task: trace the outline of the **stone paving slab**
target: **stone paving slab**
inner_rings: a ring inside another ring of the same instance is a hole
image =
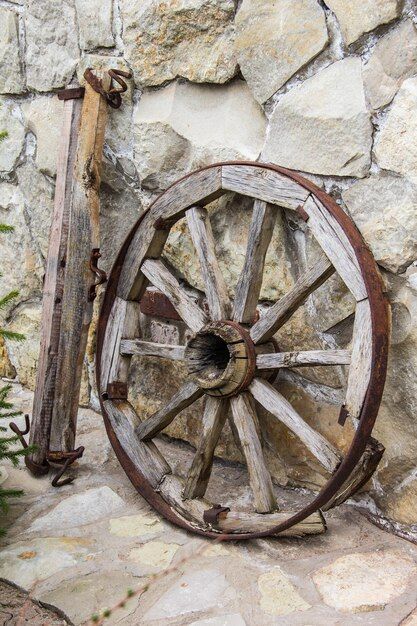
[[[48,478],[34,479],[22,468],[6,468],[4,486],[22,485],[26,495],[10,507],[9,530],[0,553],[0,575],[31,591],[33,597],[60,608],[76,624],[84,624],[97,609],[113,605],[124,596],[128,589],[146,585],[152,576],[178,563],[177,569],[151,583],[145,592],[131,600],[108,620],[109,624],[156,626],[317,626],[396,625],[415,626],[417,622],[417,546],[385,532],[372,525],[352,506],[345,505],[327,514],[328,531],[325,535],[302,539],[271,539],[232,544],[214,544],[177,529],[159,517],[133,489],[108,444],[100,416],[91,410],[81,409],[78,445],[94,442],[94,450],[79,462],[76,482],[59,490],[51,488]],[[16,397],[23,410],[30,410],[31,394],[17,387]],[[179,445],[170,451],[178,460],[178,466],[186,465],[186,447]],[[221,486],[222,476],[235,471],[229,464],[216,473],[216,481]],[[243,487],[237,485],[236,490],[245,498]],[[186,562],[180,562],[186,555],[192,555]]]

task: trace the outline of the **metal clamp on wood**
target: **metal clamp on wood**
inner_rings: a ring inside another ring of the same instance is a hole
[[[89,266],[92,272],[97,276],[98,280],[96,281],[90,286],[88,300],[93,301],[96,297],[96,287],[106,282],[107,278],[106,272],[98,267],[98,261],[101,256],[99,248],[94,248],[91,253]]]
[[[63,451],[49,451],[47,455],[47,460],[50,466],[60,468],[52,481],[52,486],[58,488],[72,483],[76,477],[70,476],[62,480],[60,480],[63,475],[67,470],[69,466],[73,464],[76,460],[82,457],[85,449],[84,446],[82,446],[72,451],[65,452]]]
[[[122,77],[130,79],[133,75],[131,73],[117,69],[112,69],[108,70],[109,76],[118,83],[121,87],[112,87],[108,90],[105,89],[101,79],[94,75],[91,68],[87,68],[84,73],[84,78],[96,92],[101,94],[106,100],[109,105],[110,106],[115,109],[120,108],[122,101],[121,94],[127,91],[127,84],[122,78]]]
[[[203,518],[204,522],[210,525],[217,525],[219,519],[225,518],[227,513],[230,511],[230,508],[221,506],[223,505],[216,504],[211,508],[203,512]]]

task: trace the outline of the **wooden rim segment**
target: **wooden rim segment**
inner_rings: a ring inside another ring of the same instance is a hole
[[[381,399],[386,373],[389,331],[389,308],[375,262],[355,225],[330,196],[296,173],[273,165],[247,162],[227,162],[209,166],[182,178],[160,195],[134,226],[121,249],[110,276],[99,320],[97,347],[97,381],[106,429],[119,460],[133,484],[155,509],[177,525],[203,535],[233,540],[278,535],[301,535],[322,532],[324,527],[320,510],[343,501],[368,479],[382,456],[383,448],[370,437]],[[148,342],[138,337],[140,302],[149,283],[161,291],[194,334],[215,322],[234,324],[248,335],[246,346],[252,346],[254,368],[230,399],[206,395],[204,387],[189,379],[166,405],[142,422],[127,400],[126,384],[132,353],[183,360],[187,349]],[[307,424],[264,376],[263,371],[288,367],[349,364],[346,399],[341,411],[340,423],[349,415],[358,423],[350,449],[344,456],[321,435]],[[321,350],[298,352],[259,351],[314,290],[323,283],[336,270],[357,302],[352,350]],[[314,500],[295,514],[281,513],[275,500],[270,476],[263,457],[255,401],[295,433],[331,475],[328,481]],[[293,288],[254,323],[265,259],[278,207],[292,210],[303,218],[325,254],[299,277]],[[205,205],[228,191],[250,196],[255,200],[244,268],[236,289],[235,301],[231,302],[216,258],[213,235]],[[215,506],[204,499],[216,445],[226,418],[226,403],[230,403],[233,428],[245,455],[256,512],[252,514]],[[201,438],[186,481],[174,475],[152,439],[175,418],[178,413],[203,395],[206,399]],[[205,287],[208,312],[199,306],[160,258],[171,228],[181,217],[185,217],[198,256]]]

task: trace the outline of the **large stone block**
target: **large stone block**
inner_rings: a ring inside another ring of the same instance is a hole
[[[394,100],[385,122],[375,142],[374,152],[378,164],[381,168],[400,173],[417,184],[417,77],[406,79]]]
[[[23,75],[20,60],[18,26],[18,17],[15,12],[0,7],[0,93],[11,93],[18,94],[23,92],[25,88]]]
[[[5,132],[6,134],[0,141],[0,172],[11,172],[17,163],[22,151],[24,143],[25,131],[20,119],[20,110],[18,106],[11,103],[4,98],[0,98],[0,132]]]
[[[274,3],[263,0],[244,0],[236,16],[236,29],[235,48],[239,65],[244,76],[258,101],[263,102],[273,95],[294,73],[324,49],[328,42],[328,37],[324,12],[315,0],[301,0],[295,3],[291,0]]]
[[[74,4],[68,0],[28,0],[26,4],[25,18],[26,32],[26,59],[27,81],[28,87],[42,92],[62,87],[70,81],[75,70],[79,54]]]
[[[266,121],[263,111],[253,98],[250,91],[244,82],[237,80],[225,86],[192,85],[175,83],[168,86],[163,90],[144,93],[134,111],[135,161],[144,186],[156,189],[164,188],[185,172],[216,161],[240,158],[254,160],[258,157],[264,140]]]
[[[417,258],[417,186],[403,178],[389,174],[376,174],[353,185],[342,194],[344,200],[351,214],[380,265],[392,272],[401,273]]]
[[[112,0],[88,0],[88,3],[84,0],[75,0],[78,22],[80,46],[82,50],[88,50],[100,47],[112,47],[114,44],[114,37],[112,31],[112,23],[113,13]]]
[[[287,93],[281,98],[271,117],[270,130],[263,153],[263,159],[290,168],[316,174],[365,177],[369,169],[372,138],[372,127],[366,105],[361,70],[360,58],[350,57],[332,64]]]
[[[159,85],[180,76],[194,82],[208,82],[223,83],[231,79],[238,69],[233,48],[233,21],[235,9],[233,0],[148,0],[138,3],[134,0],[121,0],[121,12],[123,23],[123,35],[126,57],[133,67],[136,82],[143,86]]]
[[[345,43],[348,45],[354,42],[362,35],[372,30],[382,24],[388,23],[400,15],[402,4],[402,0],[348,0],[327,0],[326,4],[335,14],[339,22]]]
[[[36,164],[40,171],[52,176],[56,175],[57,157],[59,149],[62,126],[63,108],[64,103],[56,97],[41,96],[23,105],[22,108],[27,128],[35,134],[37,140],[36,153]]]
[[[378,41],[367,64],[365,65],[363,74],[367,96],[373,109],[377,109],[391,102],[403,81],[417,73],[417,29],[411,20],[407,20]]]

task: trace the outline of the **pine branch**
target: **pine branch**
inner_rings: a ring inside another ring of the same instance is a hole
[[[21,342],[25,340],[25,335],[16,332],[4,330],[5,329],[0,329],[0,337],[7,339],[11,341]]]
[[[8,131],[6,130],[2,130],[4,131],[0,131],[0,141],[2,141],[8,137]]]
[[[14,227],[10,225],[2,224],[0,222],[0,233],[10,233],[14,231]]]
[[[5,296],[1,298],[0,299],[0,310],[5,308],[12,301],[16,299],[19,294],[18,290],[13,290]]]

